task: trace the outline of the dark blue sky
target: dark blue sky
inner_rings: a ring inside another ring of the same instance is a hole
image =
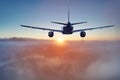
[[[70,17],[71,22],[88,21],[88,22],[89,23],[76,26],[75,25],[75,29],[85,28],[90,27],[96,27],[101,26],[114,24],[115,26],[115,28],[105,29],[103,30],[87,31],[87,35],[85,39],[94,40],[92,39],[99,40],[120,40],[120,34],[119,36],[120,27],[119,29],[120,23],[119,24],[120,19],[120,15],[119,17],[120,11],[120,0],[0,0],[0,37],[15,37],[13,36],[20,37],[27,37],[44,39],[48,39],[47,32],[48,31],[33,30],[31,29],[21,28],[19,25],[23,24],[37,26],[49,28],[61,29],[62,26],[53,24],[49,22],[54,21],[67,22],[67,7],[69,3],[69,5],[71,14]],[[79,33],[76,33],[70,36],[64,36],[59,33],[55,33],[55,38],[58,36],[64,37],[66,39],[74,39],[81,40],[81,38],[79,38]]]

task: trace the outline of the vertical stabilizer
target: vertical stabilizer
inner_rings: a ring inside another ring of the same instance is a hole
[[[68,22],[70,22],[69,17],[70,19],[70,12],[68,7]]]

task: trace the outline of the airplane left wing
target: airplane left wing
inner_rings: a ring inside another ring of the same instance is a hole
[[[30,28],[42,30],[53,31],[58,32],[62,32],[60,33],[64,32],[61,30],[51,29],[47,28],[43,28],[30,26],[25,25],[21,25],[19,26]]]
[[[90,30],[100,29],[105,28],[113,27],[115,25],[110,25],[108,26],[96,27],[92,28],[88,28],[76,30],[73,30],[73,32],[77,32]]]

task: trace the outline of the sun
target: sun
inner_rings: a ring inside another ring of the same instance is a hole
[[[56,42],[61,45],[63,45],[65,41],[64,38],[60,37],[58,38],[56,38]]]

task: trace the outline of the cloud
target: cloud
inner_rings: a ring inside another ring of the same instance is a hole
[[[120,74],[119,76],[120,72],[120,65],[119,60],[120,60],[117,56],[119,55],[110,55],[112,56],[108,55],[109,56],[111,57],[102,57],[89,66],[86,71],[87,71],[87,74],[89,78],[98,79],[107,80],[120,79]]]
[[[119,56],[120,58],[119,49],[119,42],[105,42],[99,41],[93,42],[89,41],[81,42],[69,42],[64,46],[61,47],[52,43],[53,42],[45,41],[14,41],[12,43],[8,41],[6,42],[0,42],[1,45],[2,43],[2,46],[0,46],[0,51],[4,52],[4,57],[2,53],[0,53],[0,79],[3,80],[40,80],[38,79],[45,80],[92,80],[116,80],[119,78],[120,70],[120,65],[119,60],[120,62]],[[6,49],[5,47],[7,47],[7,51]]]

